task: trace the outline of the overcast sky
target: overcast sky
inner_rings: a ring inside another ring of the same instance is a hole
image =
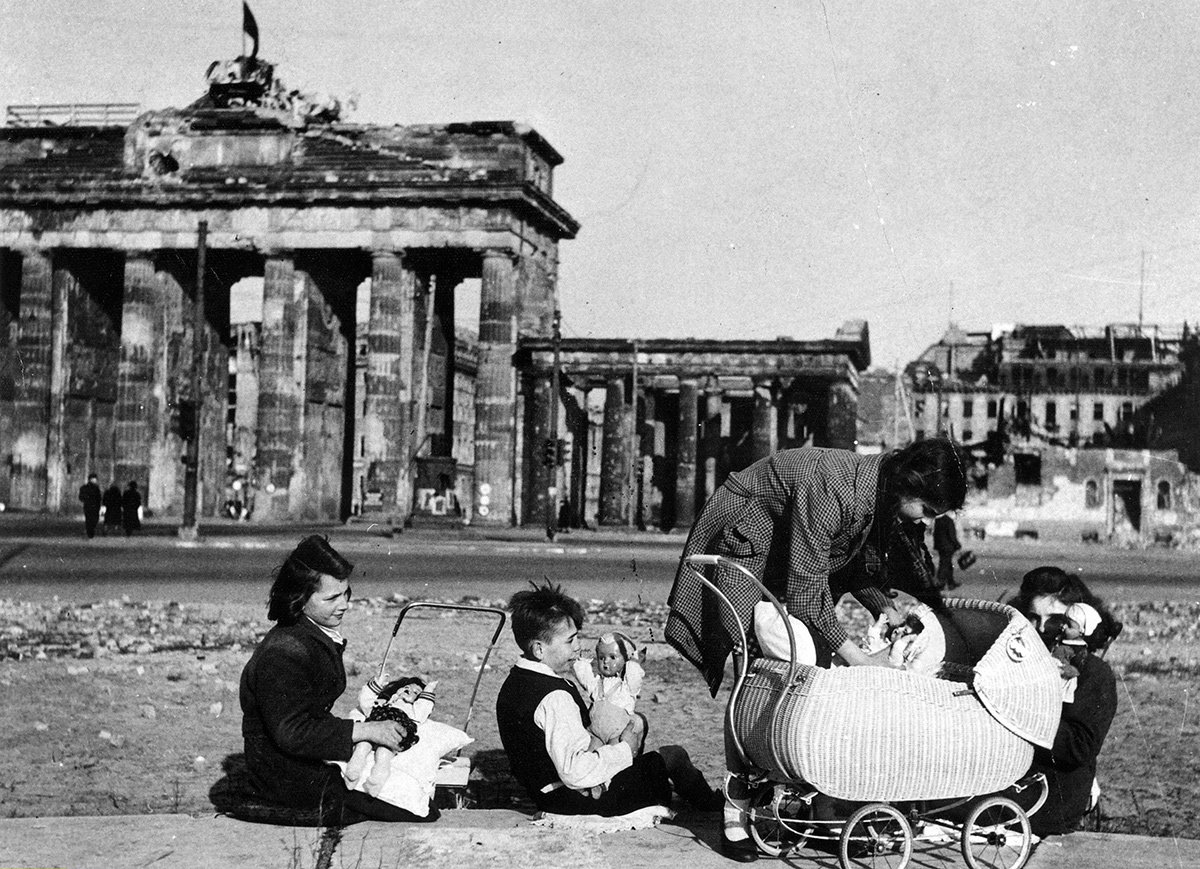
[[[823,338],[851,317],[869,320],[875,363],[889,366],[912,358],[941,334],[950,318],[970,330],[1010,321],[1093,325],[1137,321],[1142,294],[1145,322],[1172,326],[1200,317],[1200,223],[1197,218],[1200,140],[1200,5],[1193,0],[1089,2],[855,2],[604,2],[600,0],[253,0],[264,58],[275,62],[288,85],[358,99],[351,120],[386,124],[509,119],[533,124],[566,158],[556,175],[555,198],[583,224],[578,239],[562,243],[559,287],[567,336]],[[236,1],[0,0],[0,102],[137,101],[147,108],[185,105],[202,93],[208,63],[240,52],[241,10]]]

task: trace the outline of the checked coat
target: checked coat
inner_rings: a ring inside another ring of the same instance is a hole
[[[843,450],[806,447],[777,452],[730,476],[710,498],[690,532],[683,555],[718,554],[744,565],[785,604],[789,613],[807,624],[825,658],[848,638],[836,617],[835,607],[844,593],[851,592],[876,616],[890,603],[861,553],[874,519],[882,455],[866,456]],[[669,601],[670,611],[665,632],[667,640],[703,673],[715,697],[738,630],[728,607],[721,606],[681,560]],[[708,576],[730,600],[743,627],[751,625],[753,607],[763,595],[740,571],[727,567],[708,570]]]

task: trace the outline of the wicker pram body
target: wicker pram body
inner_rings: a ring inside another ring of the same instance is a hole
[[[1001,790],[1020,778],[1030,767],[1034,744],[1050,746],[1061,714],[1062,691],[1058,668],[1028,621],[1010,607],[989,601],[949,600],[946,613],[938,616],[947,638],[947,660],[941,678],[882,668],[820,668],[764,659],[753,662],[729,708],[730,722],[748,760],[778,781],[805,782],[828,796],[850,800],[905,800],[950,799]]]

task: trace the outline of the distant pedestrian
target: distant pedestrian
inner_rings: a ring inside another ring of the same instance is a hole
[[[126,536],[131,536],[133,532],[141,529],[141,522],[140,515],[142,500],[136,481],[131,481],[122,496],[121,510],[122,514],[122,522]]]
[[[90,474],[86,483],[80,487],[78,496],[83,505],[86,535],[88,539],[94,538],[99,520],[102,501],[102,494],[97,482],[96,474]]]
[[[114,532],[122,526],[122,493],[118,483],[114,482],[103,492],[104,522],[103,530],[106,535],[110,531]]]
[[[953,556],[962,548],[958,537],[954,519],[948,514],[939,515],[934,521],[933,532],[933,548],[938,554],[937,577],[937,584],[938,588],[951,589],[958,587],[961,583],[954,578],[954,563]]]

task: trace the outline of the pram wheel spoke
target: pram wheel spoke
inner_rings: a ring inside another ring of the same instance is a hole
[[[810,828],[807,823],[811,817],[811,805],[785,784],[766,783],[755,790],[751,797],[749,805],[751,836],[761,851],[770,857],[783,857],[804,846],[807,840]]]
[[[963,825],[961,845],[964,859],[970,869],[1022,869],[1030,854],[1032,839],[1028,817],[1023,809],[1011,799],[995,796],[984,800],[972,809]]]
[[[858,866],[867,869],[905,869],[910,861],[913,848],[913,835],[909,822],[899,810],[885,803],[872,803],[859,808],[848,819],[841,833],[839,855],[842,869],[853,869]]]

